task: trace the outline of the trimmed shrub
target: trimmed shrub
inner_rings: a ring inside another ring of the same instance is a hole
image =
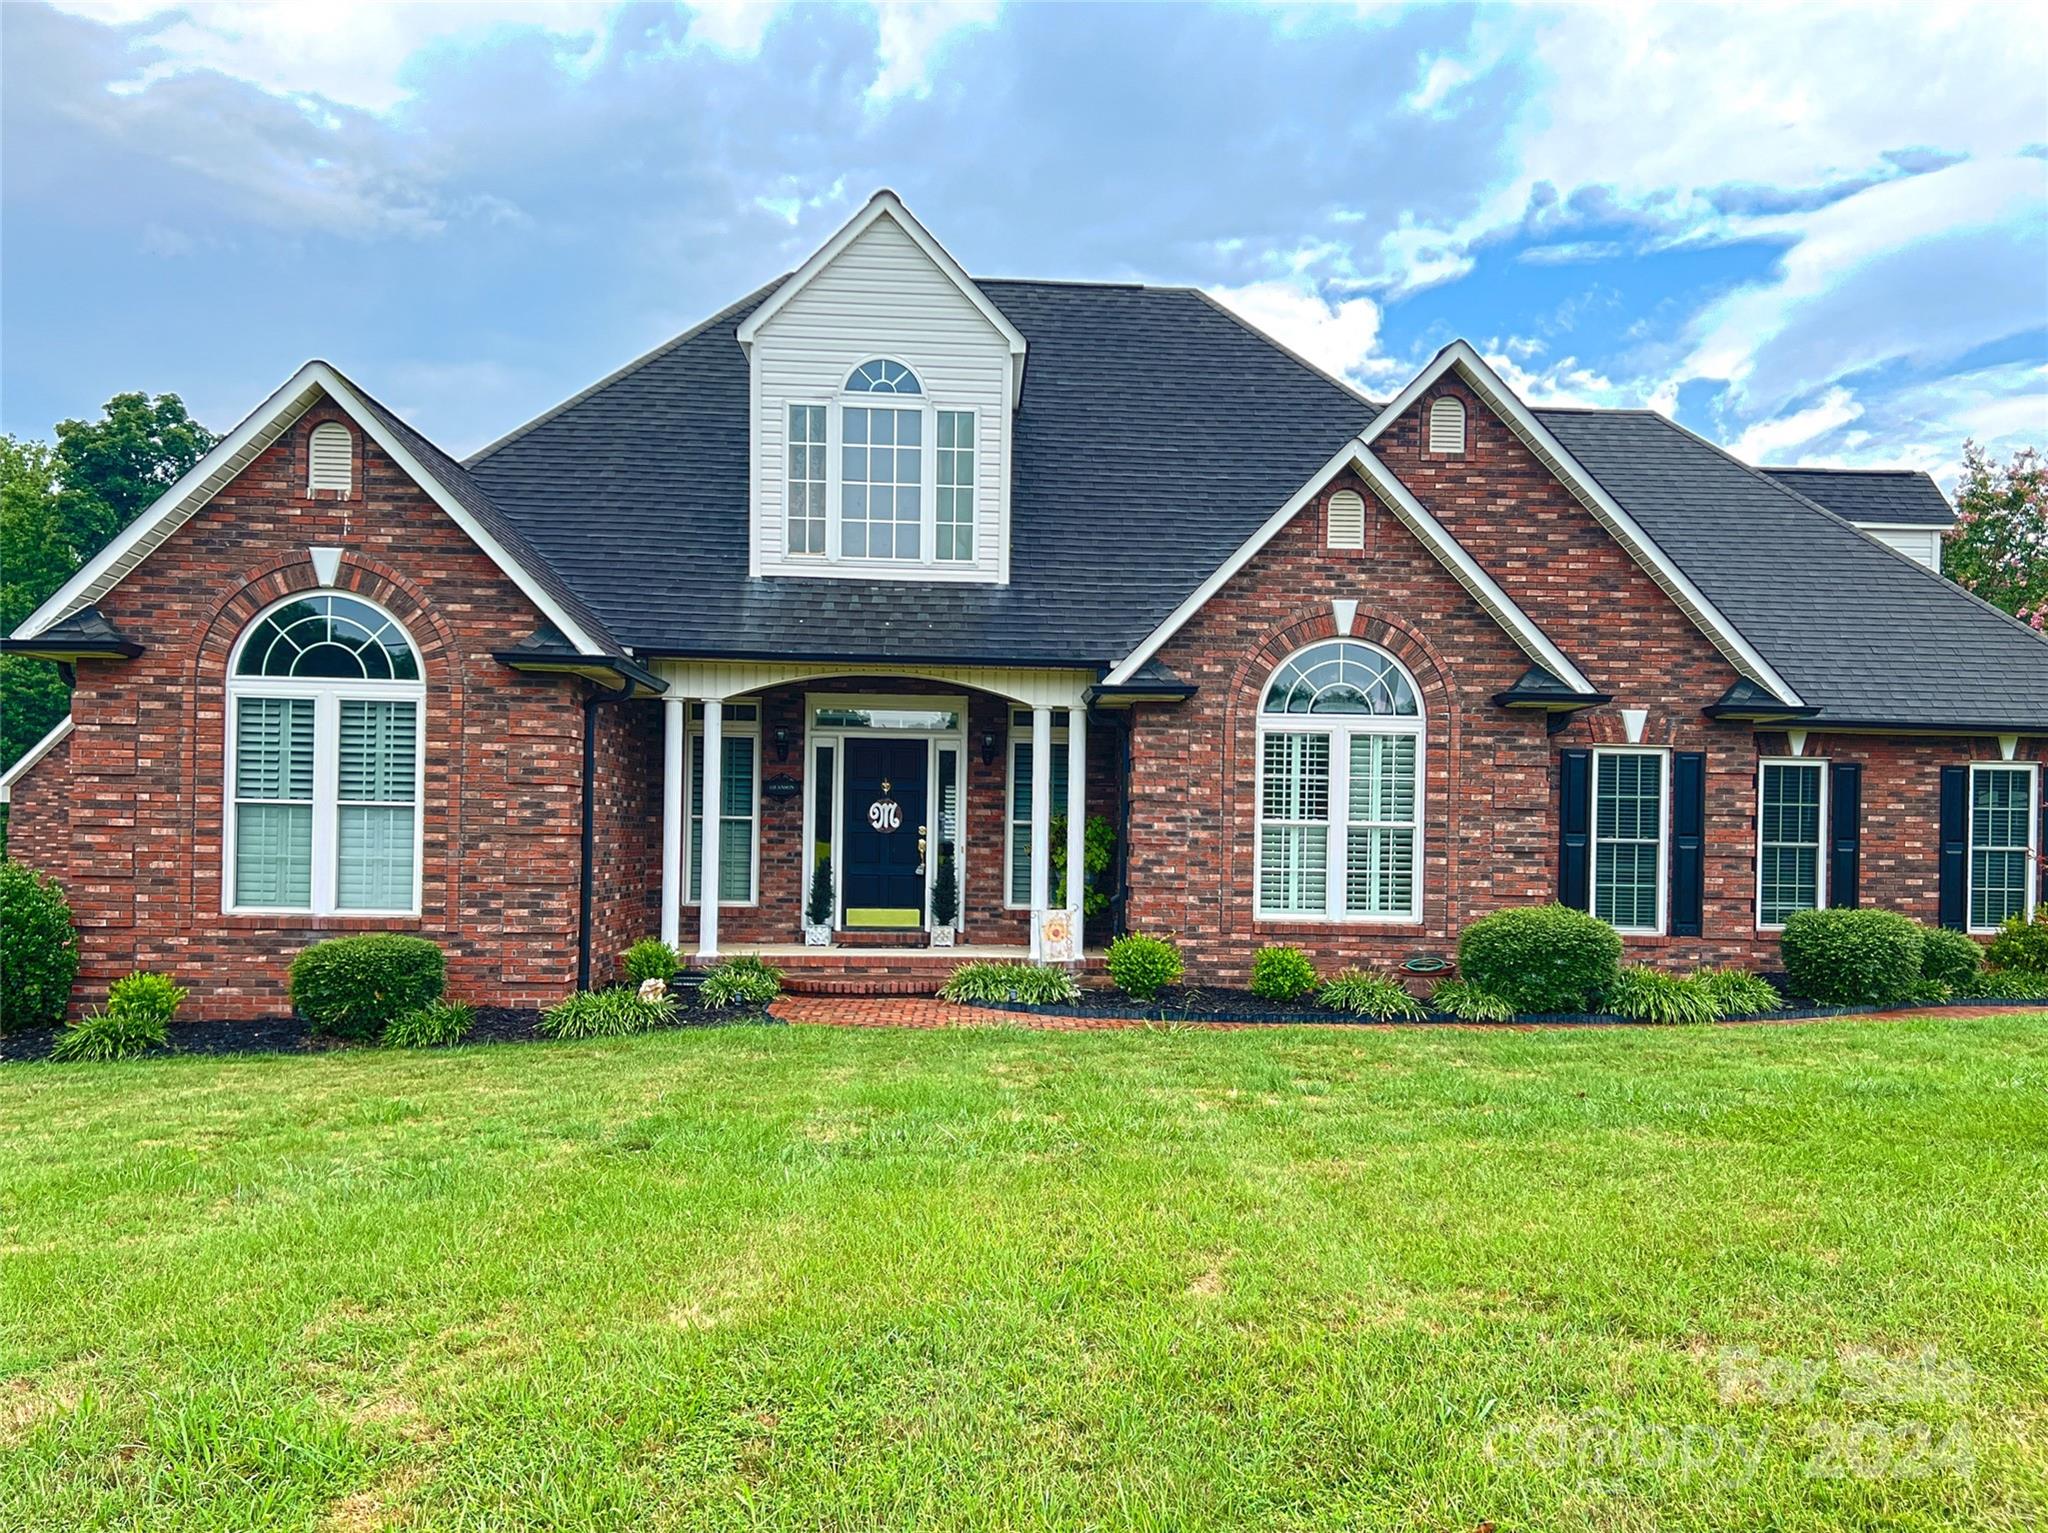
[[[1921,976],[1922,929],[1910,919],[1891,911],[1860,908],[1797,911],[1788,917],[1781,938],[1781,949],[1790,985],[1796,993],[1824,1005],[1892,1006],[1908,999]]]
[[[662,979],[665,983],[673,980],[683,966],[674,948],[657,937],[648,937],[632,945],[621,955],[620,962],[625,977],[635,988],[649,979]]]
[[[958,887],[955,859],[942,850],[935,872],[931,896],[931,913],[934,924],[949,927],[954,924],[958,911]]]
[[[1183,959],[1178,947],[1168,939],[1133,933],[1113,940],[1106,954],[1107,973],[1118,989],[1135,999],[1146,1001],[1155,999],[1164,988],[1180,983],[1184,972]]]
[[[767,1007],[781,994],[782,973],[753,955],[740,955],[716,963],[705,973],[698,990],[698,1004],[711,1010],[742,1006]]]
[[[157,1015],[166,1025],[173,1021],[179,1008],[189,995],[188,990],[177,985],[166,976],[145,972],[136,972],[114,982],[109,991],[109,1008],[140,1016]]]
[[[673,996],[664,996],[658,1000],[642,1000],[633,989],[619,987],[578,993],[542,1013],[538,1029],[549,1037],[565,1040],[587,1039],[638,1034],[673,1022],[678,1008]]]
[[[128,1057],[167,1045],[167,1019],[159,1013],[110,1007],[103,1011],[92,1011],[60,1032],[52,1047],[49,1058],[61,1062],[102,1062]]]
[[[1922,928],[1921,978],[1946,986],[1952,993],[1964,990],[1983,968],[1984,949],[1964,932],[1943,928]]]
[[[318,1031],[353,1039],[375,1039],[394,1018],[440,1000],[445,982],[445,958],[437,945],[423,938],[391,933],[374,933],[320,941],[300,952],[290,970],[289,993],[293,1007]]]
[[[982,960],[965,963],[956,968],[939,995],[944,999],[965,1003],[1012,1002],[1026,1004],[1048,1004],[1069,1003],[1079,999],[1081,990],[1071,975],[1063,969],[1050,965]]]
[[[1422,1020],[1427,1014],[1425,1008],[1413,998],[1399,982],[1387,976],[1356,968],[1345,968],[1323,984],[1317,996],[1318,1005],[1379,1021]],[[1274,949],[1268,951],[1294,951],[1290,949]]]
[[[807,923],[813,926],[828,926],[832,923],[834,911],[833,890],[833,877],[831,861],[828,857],[819,860],[812,874],[805,914]]]
[[[407,1012],[394,1019],[384,1030],[382,1041],[388,1047],[421,1048],[457,1044],[475,1024],[475,1008],[462,1003],[442,1002]]]
[[[2025,922],[2016,917],[2009,919],[1990,943],[1985,956],[1992,968],[2036,975],[2048,975],[2048,904],[2043,904],[2031,922]]]
[[[1762,977],[1734,968],[1718,968],[1699,971],[1693,978],[1709,995],[1721,1017],[1746,1017],[1777,1011],[1783,1007],[1784,1000],[1775,987]]]
[[[1966,985],[1955,992],[1958,997],[1992,1000],[2048,1000],[2048,975],[2029,973],[2017,970],[1987,970],[1973,977]]]
[[[1512,1020],[1515,1015],[1515,1008],[1504,999],[1462,980],[1453,979],[1439,982],[1432,991],[1429,1003],[1435,1010],[1464,1021],[1487,1022],[1504,1022]]]
[[[1518,1013],[1584,1012],[1616,981],[1622,951],[1621,939],[1612,927],[1585,912],[1554,904],[1495,912],[1466,926],[1459,937],[1458,958],[1460,975],[1469,985],[1505,1001]]]
[[[1613,1014],[1647,1022],[1667,1024],[1712,1022],[1719,1015],[1711,988],[1694,977],[1684,977],[1644,965],[1624,965],[1602,999],[1603,1009]]]
[[[1292,1001],[1317,988],[1318,976],[1312,963],[1298,946],[1268,946],[1255,955],[1251,971],[1250,990],[1262,998],[1278,1002]]]
[[[11,859],[0,860],[0,1034],[63,1022],[78,967],[77,943],[68,902],[61,887],[53,880]]]

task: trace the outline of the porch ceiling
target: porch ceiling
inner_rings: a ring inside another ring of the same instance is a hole
[[[669,687],[671,696],[700,700],[727,699],[770,687],[814,680],[895,678],[933,681],[998,695],[1024,707],[1084,707],[1087,691],[1100,677],[1094,670],[1015,667],[946,666],[893,662],[860,665],[847,662],[656,660],[649,666]]]

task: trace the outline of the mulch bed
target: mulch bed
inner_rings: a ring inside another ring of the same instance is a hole
[[[377,1045],[337,1039],[312,1032],[306,1022],[293,1017],[273,1017],[250,1020],[174,1022],[169,1029],[170,1047],[134,1057],[162,1057],[171,1053],[214,1055],[273,1053],[313,1053],[370,1048]],[[459,1045],[554,1042],[538,1030],[540,1011],[533,1008],[477,1007],[475,1024]],[[0,1062],[46,1060],[59,1029],[36,1028],[0,1036]],[[784,1025],[764,1010],[712,1014],[685,1012],[669,1030],[734,1025]]]

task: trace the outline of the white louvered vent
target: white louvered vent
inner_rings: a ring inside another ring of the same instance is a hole
[[[1327,546],[1333,549],[1362,549],[1364,544],[1365,522],[1365,506],[1362,496],[1355,490],[1339,490],[1330,497],[1327,510]]]
[[[353,441],[349,429],[336,422],[326,422],[315,427],[309,435],[309,491],[337,491],[346,494],[352,491]]]
[[[1466,450],[1466,413],[1462,402],[1454,398],[1439,398],[1432,404],[1429,416],[1429,450],[1436,453],[1461,454]]]

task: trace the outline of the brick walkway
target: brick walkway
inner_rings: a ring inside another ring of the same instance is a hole
[[[787,1023],[847,1027],[896,1027],[916,1029],[1003,1027],[1062,1032],[1139,1029],[1159,1025],[1139,1019],[1044,1016],[958,1004],[930,998],[785,995],[770,1008],[773,1015]],[[1873,1018],[1896,1020],[1935,1018],[1966,1020],[2014,1015],[2013,1007],[1973,1007],[1867,1013],[1849,1017],[1775,1019],[1762,1023],[1728,1022],[1720,1025],[1782,1025]],[[1188,1022],[1173,1024],[1222,1030],[1244,1030],[1272,1024],[1236,1022]],[[1374,1024],[1333,1022],[1296,1025],[1355,1028]],[[1542,1024],[1516,1024],[1531,1031]],[[1476,1024],[1431,1024],[1437,1026],[1480,1026]]]

